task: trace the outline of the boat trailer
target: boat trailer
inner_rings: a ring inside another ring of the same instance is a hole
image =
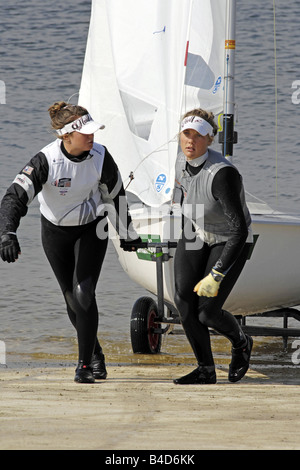
[[[137,299],[132,308],[130,328],[131,344],[134,353],[147,354],[155,354],[160,352],[161,348],[162,336],[165,334],[184,334],[182,329],[174,329],[174,325],[181,325],[179,313],[175,307],[164,299],[163,276],[163,263],[170,259],[169,249],[177,247],[177,242],[168,241],[164,242],[154,242],[150,241],[141,243],[139,248],[150,248],[155,249],[151,256],[151,261],[156,262],[157,303],[152,297],[145,296]],[[277,310],[249,315],[248,317],[255,318],[271,317],[284,319],[282,327],[272,327],[247,325],[247,316],[239,315],[235,315],[241,326],[244,332],[252,336],[275,337],[282,337],[284,350],[287,350],[288,337],[300,337],[300,329],[288,327],[288,321],[290,317],[300,321],[300,312],[293,308],[282,308]],[[219,335],[216,331],[210,330],[211,335]]]

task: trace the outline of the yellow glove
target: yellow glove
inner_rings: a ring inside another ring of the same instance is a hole
[[[225,275],[221,273],[220,273],[214,269],[212,269],[212,271],[204,278],[199,282],[198,282],[194,288],[194,292],[196,292],[198,296],[214,297],[217,296],[220,285]]]

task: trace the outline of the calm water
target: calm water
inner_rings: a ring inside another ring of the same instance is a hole
[[[238,1],[238,18],[236,72],[237,128],[240,143],[235,146],[235,161],[244,177],[246,189],[272,206],[300,212],[299,162],[300,138],[298,128],[300,105],[292,104],[293,82],[300,79],[300,30],[297,23],[298,11],[296,0],[276,0],[278,115],[277,142],[277,159],[276,154],[274,66],[273,0]],[[90,1],[76,2],[65,0],[63,6],[55,0],[43,2],[37,0],[25,1],[14,0],[1,7],[1,25],[0,80],[6,84],[6,104],[1,104],[1,152],[0,197],[24,163],[53,138],[50,130],[47,109],[55,100],[67,100],[75,93],[74,102],[79,89],[90,15]],[[34,201],[18,232],[22,251],[22,258],[13,265],[0,263],[1,288],[0,305],[0,339],[6,343],[8,358],[23,355],[27,357],[59,357],[77,354],[74,332],[67,318],[62,296],[41,248],[38,202]],[[97,292],[100,315],[100,329],[108,348],[116,342],[125,353],[130,353],[129,336],[129,319],[133,301],[145,293],[144,289],[130,281],[121,268],[110,244]],[[185,345],[185,338],[178,338],[176,345]]]

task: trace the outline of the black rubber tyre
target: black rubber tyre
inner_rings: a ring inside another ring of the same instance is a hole
[[[161,344],[161,334],[152,332],[154,328],[159,328],[160,324],[155,322],[158,313],[155,301],[149,297],[140,297],[135,303],[132,308],[130,332],[132,348],[134,353],[147,354],[156,354],[160,352]]]

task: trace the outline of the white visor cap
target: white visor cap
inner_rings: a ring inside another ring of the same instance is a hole
[[[92,134],[96,132],[97,130],[106,128],[105,127],[105,126],[98,123],[93,120],[90,114],[86,114],[82,116],[81,116],[77,119],[65,125],[62,129],[57,129],[56,131],[59,136],[76,131],[77,132],[84,134]]]
[[[196,116],[189,116],[185,118],[184,118],[181,124],[181,132],[187,129],[191,129],[195,130],[200,134],[205,137],[208,133],[210,136],[214,136],[214,130],[212,126],[207,121],[200,117]]]

